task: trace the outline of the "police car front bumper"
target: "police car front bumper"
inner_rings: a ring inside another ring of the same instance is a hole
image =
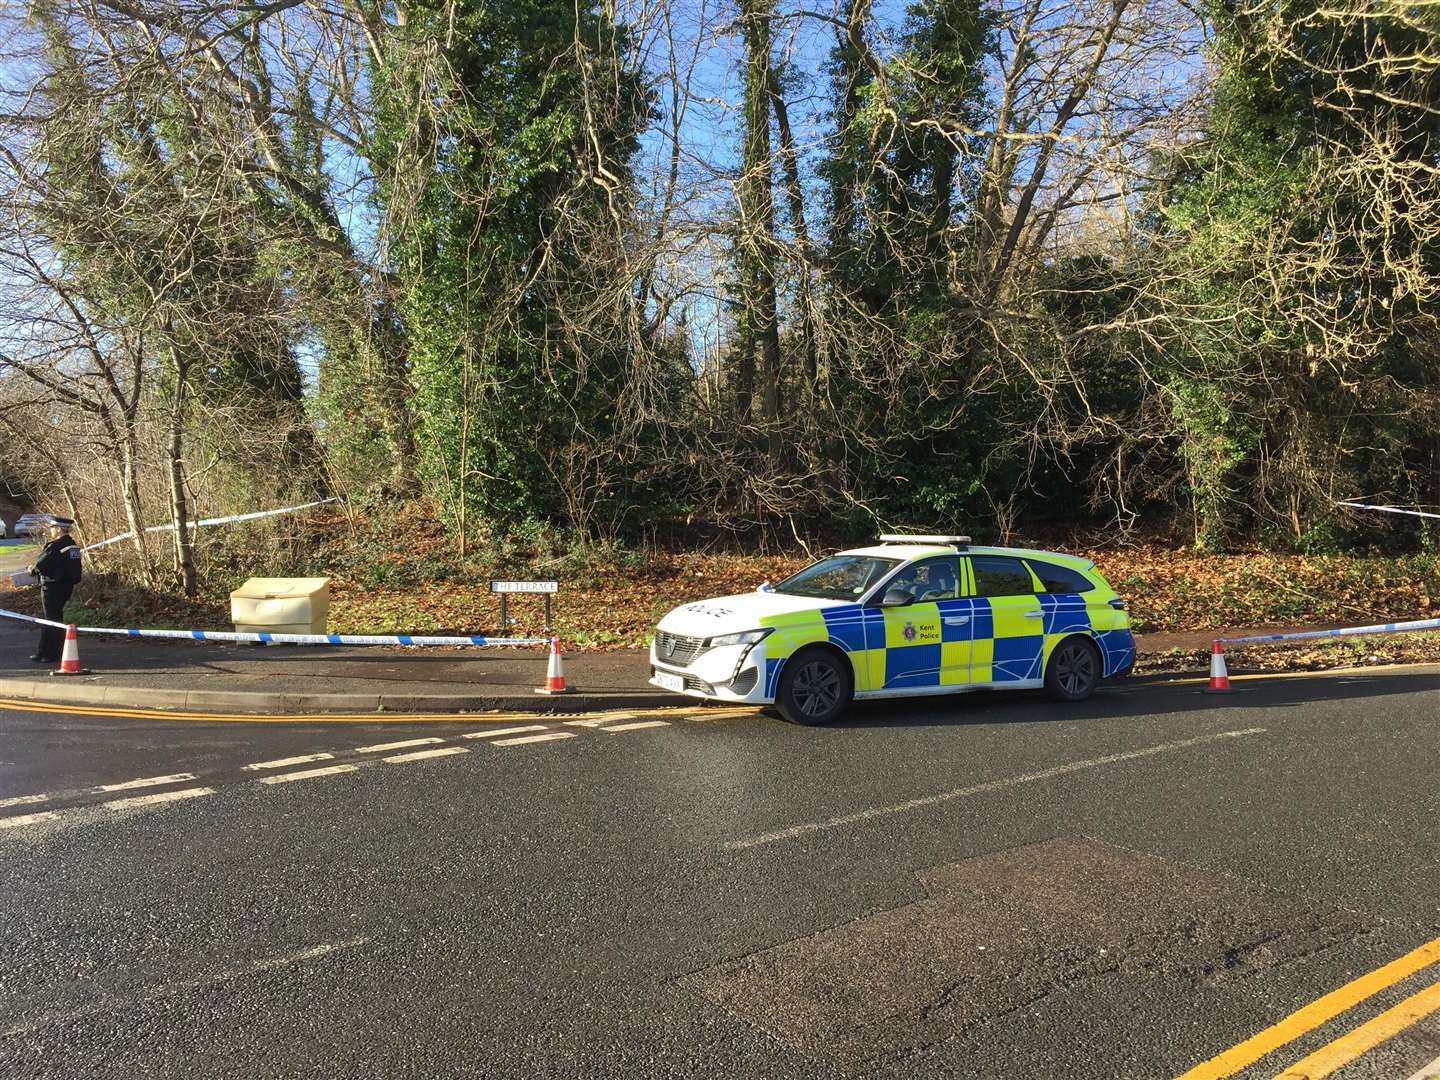
[[[770,704],[774,699],[766,695],[766,681],[765,643],[761,641],[752,645],[725,646],[704,651],[684,667],[659,660],[655,643],[650,646],[651,685],[691,697],[745,704]]]

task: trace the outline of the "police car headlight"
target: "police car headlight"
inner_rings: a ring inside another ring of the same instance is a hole
[[[766,628],[717,636],[709,639],[706,643],[707,648],[716,648],[737,645],[753,645],[762,640],[772,632],[774,628]]]

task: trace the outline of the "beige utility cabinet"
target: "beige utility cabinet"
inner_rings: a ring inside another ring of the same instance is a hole
[[[261,632],[299,634],[323,634],[327,632],[330,578],[251,578],[239,589],[231,592],[231,617],[237,632]]]

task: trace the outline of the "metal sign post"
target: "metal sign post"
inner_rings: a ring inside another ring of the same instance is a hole
[[[514,581],[492,580],[490,584],[490,592],[500,595],[500,616],[502,633],[512,624],[508,614],[508,595],[516,593],[544,594],[545,628],[548,634],[552,629],[552,595],[558,594],[558,581]]]

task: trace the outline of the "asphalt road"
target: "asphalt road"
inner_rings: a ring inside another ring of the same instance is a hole
[[[1440,936],[1440,672],[1250,681],[1230,698],[1203,696],[1194,685],[1109,688],[1079,707],[1016,693],[862,709],[835,729],[799,729],[762,716],[706,712],[567,723],[557,719],[435,725],[258,725],[0,710],[0,1077],[1176,1077],[1296,1010]],[[1263,1057],[1242,1076],[1273,1076],[1440,980],[1440,966],[1423,967]],[[1344,1078],[1409,1077],[1440,1056],[1440,1012],[1432,1012],[1332,1074]]]

